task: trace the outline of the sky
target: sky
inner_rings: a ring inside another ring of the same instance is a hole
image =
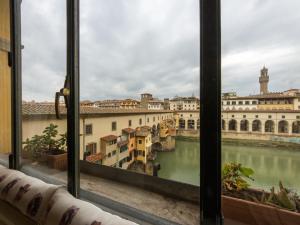
[[[199,2],[195,0],[82,0],[80,7],[80,100],[120,99],[129,98],[139,99],[141,93],[148,92],[159,98],[179,96],[199,96]],[[255,94],[259,92],[258,78],[261,68],[265,65],[269,70],[270,81],[269,86],[270,91],[281,91],[293,88],[300,88],[300,60],[300,16],[299,12],[300,4],[299,0],[250,0],[246,1],[236,0],[222,0],[222,92],[235,91],[240,95]],[[63,85],[66,72],[66,13],[65,1],[57,0],[41,1],[27,0],[22,2],[22,42],[25,47],[23,51],[23,99],[27,101],[54,101],[54,95]]]

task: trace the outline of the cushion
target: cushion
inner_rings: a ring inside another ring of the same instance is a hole
[[[80,200],[75,198],[71,195],[65,190],[59,189],[53,196],[49,203],[47,211],[48,212],[44,220],[44,225],[107,225],[134,225],[137,224],[111,214],[104,211],[90,203]]]
[[[48,184],[38,179],[28,176],[23,173],[19,171],[6,169],[7,168],[0,168],[0,199],[1,199],[9,203],[19,210],[25,215],[34,220],[40,222],[43,217],[46,210],[47,205],[52,196],[55,192],[60,186]]]

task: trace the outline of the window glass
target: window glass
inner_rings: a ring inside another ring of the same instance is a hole
[[[86,170],[82,170],[81,185],[90,191],[146,212],[180,224],[199,224],[200,217],[198,200],[200,180],[199,107],[199,2],[194,0],[156,0],[152,1],[144,0],[86,0],[81,2],[80,18],[81,34],[80,38],[81,106],[81,112],[80,123],[93,124],[93,134],[88,136],[81,136],[81,143],[98,143],[93,157],[85,159],[81,156],[82,163],[87,168],[95,168],[94,174]],[[183,199],[192,198],[192,204],[184,204],[180,206],[181,214],[165,201],[155,197],[150,199],[146,192],[151,191],[168,200],[178,202],[171,197],[173,190],[159,191],[159,186],[168,183],[176,188],[180,187],[177,182],[182,183],[187,190],[193,185],[194,195],[176,191],[175,195],[182,195]],[[105,176],[116,182],[123,182],[128,178],[127,185],[138,186],[139,190],[134,192],[130,189],[126,189],[120,193],[113,192],[120,188],[103,178],[102,171],[108,171]],[[152,181],[153,176],[157,176],[157,182]],[[81,149],[81,155],[84,154],[85,149]],[[167,212],[162,206],[166,204]],[[123,196],[118,198],[119,194]]]
[[[66,145],[67,123],[66,115],[67,111],[63,95],[67,96],[68,92],[66,78],[66,22],[66,11],[65,2],[57,0],[43,2],[30,0],[28,1],[22,1],[21,7],[22,13],[22,44],[24,47],[22,51],[22,134],[23,147],[21,154],[21,160],[24,171],[32,171],[32,175],[42,177],[47,180],[51,173],[51,179],[67,184],[67,152],[68,150]],[[56,114],[55,107],[57,103],[58,114]]]
[[[246,2],[235,0],[229,1],[223,0],[222,5],[222,93],[228,93],[235,92],[234,96],[226,98],[240,98],[247,99],[244,106],[236,109],[232,119],[230,109],[222,108],[222,128],[223,194],[223,209],[225,221],[234,221],[238,224],[283,224],[287,222],[280,219],[284,215],[290,215],[295,213],[296,223],[300,220],[300,207],[294,202],[299,202],[300,186],[299,178],[300,158],[300,122],[296,119],[299,114],[298,103],[300,92],[300,85],[298,60],[300,53],[300,32],[295,27],[299,20],[299,12],[300,3],[295,0],[261,1],[250,0]],[[288,198],[287,204],[283,203],[282,199],[283,195]],[[276,211],[276,216],[266,216]],[[265,18],[274,18],[269,20]]]

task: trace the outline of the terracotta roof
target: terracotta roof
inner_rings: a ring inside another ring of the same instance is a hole
[[[101,140],[108,141],[116,140],[118,137],[114,135],[106,135],[108,136],[101,137]]]
[[[270,99],[277,98],[275,99],[282,98],[280,99],[289,98],[295,98],[299,96],[295,95],[284,94],[281,92],[272,92],[274,93],[260,94],[256,95],[242,96],[233,96],[223,97],[222,101],[223,100],[230,100],[253,99],[253,100],[258,99]]]
[[[98,154],[93,154],[91,155],[86,157],[86,161],[95,163],[96,162],[102,159],[103,158],[101,153],[96,153]]]
[[[271,109],[265,110],[260,109],[256,109],[252,110],[222,110],[222,112],[229,113],[300,113],[300,110],[269,110]]]
[[[131,134],[129,133],[133,133],[136,131],[134,129],[130,128],[125,128],[121,130],[124,131],[126,133]]]
[[[126,140],[122,141],[121,141],[117,143],[117,145],[118,147],[123,146],[128,144],[128,141]]]
[[[80,109],[80,114],[85,115],[90,115],[94,114],[94,115],[115,114],[131,114],[146,113],[144,114],[151,113],[169,113],[173,111],[167,110],[149,110],[140,108],[132,109],[103,109],[96,107],[89,107],[81,106]],[[55,108],[54,104],[49,104],[29,103],[25,103],[23,104],[22,105],[22,111],[23,115],[55,115]],[[62,105],[60,107],[60,112],[62,115],[66,114],[66,107]]]

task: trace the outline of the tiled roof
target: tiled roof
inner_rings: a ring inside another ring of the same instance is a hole
[[[138,109],[140,108],[134,109],[103,109],[95,107],[89,107],[81,106],[80,109],[80,114],[88,115],[97,114],[101,115],[106,114],[129,114],[146,113],[144,114],[151,113],[169,113],[173,111],[168,110],[156,110]],[[25,103],[23,104],[22,105],[22,111],[23,115],[55,115],[55,108],[54,104],[49,104],[29,103]],[[67,113],[66,108],[65,106],[60,106],[60,112],[62,115]]]
[[[117,145],[118,147],[123,146],[128,144],[128,141],[126,140],[122,141],[121,141],[117,143]]]
[[[118,137],[114,135],[106,135],[108,136],[101,137],[101,140],[108,141],[116,140]]]
[[[130,128],[125,128],[121,130],[124,131],[126,133],[131,134],[129,133],[133,133],[136,131],[134,129]]]

